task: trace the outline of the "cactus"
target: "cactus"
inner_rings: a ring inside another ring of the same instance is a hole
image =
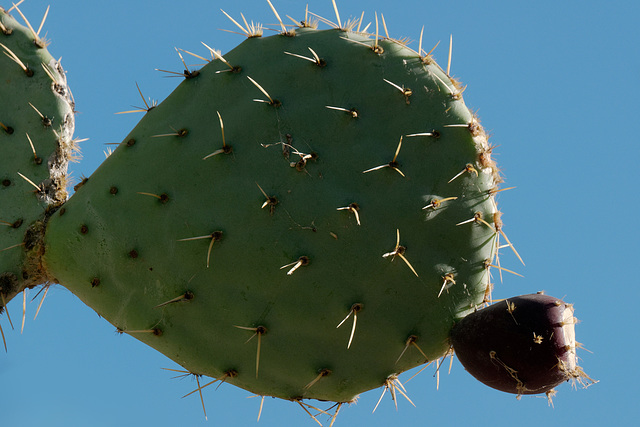
[[[40,265],[42,231],[47,216],[65,201],[67,181],[66,174],[68,162],[75,157],[76,144],[72,137],[74,126],[74,102],[66,83],[66,77],[60,64],[46,50],[47,43],[30,25],[28,29],[20,24],[0,7],[0,69],[2,73],[0,120],[0,219],[0,293],[4,301],[0,301],[0,311],[5,303],[24,289],[42,284],[47,277]]]
[[[420,46],[414,51],[401,41],[361,30],[361,19],[320,31],[308,19],[292,30],[282,24],[278,35],[262,38],[259,26],[237,24],[248,39],[224,56],[213,49],[207,65],[197,71],[184,64],[183,81],[160,105],[147,107],[145,116],[93,175],[80,184],[68,202],[64,193],[66,162],[73,155],[73,104],[60,67],[38,44],[38,32],[20,27],[7,13],[0,11],[4,32],[13,31],[0,63],[18,83],[39,77],[37,92],[26,95],[15,89],[16,83],[0,88],[12,96],[10,109],[0,105],[0,121],[15,132],[0,137],[12,144],[0,164],[9,184],[3,190],[0,218],[10,226],[0,234],[1,294],[7,301],[25,288],[49,281],[62,284],[117,328],[163,353],[193,375],[205,375],[259,394],[300,402],[303,398],[352,403],[359,394],[377,387],[398,388],[398,374],[451,353],[473,354],[480,346],[465,336],[473,319],[496,310],[494,306],[478,310],[490,300],[490,276],[502,239],[516,252],[504,234],[495,198],[501,180],[485,133],[476,116],[465,106],[461,87]],[[537,392],[545,392],[566,379],[581,377],[573,343],[565,373]],[[24,63],[50,64],[26,78]],[[519,394],[531,390],[525,383],[501,389]],[[38,155],[48,160],[49,169],[37,164]],[[43,126],[45,117],[53,117],[55,123]],[[18,171],[26,178],[16,181]]]

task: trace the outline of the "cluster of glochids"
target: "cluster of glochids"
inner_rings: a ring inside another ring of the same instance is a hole
[[[83,180],[67,202],[63,193],[67,159],[72,157],[73,104],[57,61],[30,77],[23,55],[47,53],[38,43],[40,30],[21,28],[5,11],[0,12],[0,39],[13,72],[20,75],[0,92],[41,74],[53,81],[47,95],[59,110],[50,113],[43,101],[31,102],[28,132],[0,105],[0,117],[5,135],[0,135],[0,150],[11,154],[2,165],[0,219],[9,227],[0,233],[0,292],[3,302],[39,283],[61,283],[123,333],[130,334],[183,366],[176,371],[196,377],[199,394],[208,384],[228,382],[259,395],[294,400],[317,421],[305,399],[336,401],[330,416],[332,425],[342,405],[374,387],[409,398],[397,375],[412,368],[436,362],[438,372],[444,358],[455,351],[465,368],[487,385],[515,394],[548,393],[565,379],[590,380],[576,364],[573,307],[556,299],[539,294],[512,298],[481,309],[491,298],[490,268],[506,271],[497,260],[501,237],[520,259],[504,232],[495,200],[500,180],[484,130],[463,102],[461,86],[450,77],[450,60],[445,72],[422,47],[422,32],[417,51],[407,47],[408,41],[389,38],[384,16],[375,14],[375,32],[364,24],[364,15],[343,24],[334,0],[336,23],[317,16],[286,27],[270,0],[281,34],[263,38],[261,25],[229,18],[248,39],[224,56],[205,44],[211,59],[179,49],[184,80],[163,103],[145,102],[144,118],[92,176]],[[186,64],[184,52],[208,63],[198,71]],[[37,175],[37,158],[48,159],[43,175]],[[19,33],[24,40],[9,45],[7,33]],[[30,157],[16,136],[27,134]],[[27,103],[16,98],[12,111]],[[317,30],[320,20],[332,29]],[[214,378],[201,387],[202,375]],[[19,210],[32,204],[30,214]]]

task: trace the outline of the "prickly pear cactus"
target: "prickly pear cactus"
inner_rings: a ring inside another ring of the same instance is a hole
[[[265,38],[253,37],[198,71],[185,70],[185,80],[161,105],[151,109],[111,156],[49,221],[44,262],[51,274],[116,327],[155,348],[194,373],[219,378],[256,393],[290,399],[311,398],[343,402],[384,384],[388,377],[442,356],[450,348],[448,333],[455,322],[482,303],[489,284],[488,266],[496,251],[496,207],[492,196],[498,179],[483,130],[463,102],[459,87],[429,56],[422,56],[400,43],[341,29],[298,28],[294,33]]]
[[[73,153],[73,104],[61,66],[49,56],[37,32],[20,26],[0,8],[0,74],[0,154],[0,249],[0,293],[3,305],[24,288],[47,282],[61,283],[117,328],[163,353],[196,376],[205,375],[261,395],[297,401],[311,399],[350,403],[362,392],[379,387],[396,388],[398,374],[456,351],[469,372],[488,385],[517,394],[547,392],[564,379],[588,378],[576,364],[572,306],[547,296],[527,296],[479,310],[491,297],[490,275],[502,236],[508,245],[494,198],[501,181],[484,130],[462,100],[462,89],[420,46],[416,52],[397,40],[360,31],[360,20],[322,31],[305,21],[297,28],[263,39],[260,26],[239,26],[248,39],[224,56],[212,49],[209,63],[198,71],[185,66],[181,85],[160,105],[149,107],[143,119],[91,177],[65,202],[66,166]]]
[[[31,28],[27,28],[17,23],[4,9],[0,8],[0,127],[0,251],[0,312],[5,303],[26,287],[42,284],[46,277],[39,264],[42,249],[41,238],[46,216],[67,199],[66,178],[67,165],[75,149],[72,137],[74,126],[74,103],[66,83],[66,78],[60,63],[52,57],[46,49],[47,43]]]

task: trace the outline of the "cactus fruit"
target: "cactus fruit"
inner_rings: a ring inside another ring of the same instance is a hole
[[[467,371],[483,383],[499,390],[520,395],[529,394],[547,393],[570,377],[580,382],[587,376],[576,364],[576,346],[574,326],[573,307],[556,298],[539,293],[510,298],[473,313],[459,321],[451,331],[451,341],[460,361]]]
[[[260,395],[292,400],[313,399],[350,403],[361,393],[380,386],[393,387],[397,374],[447,355],[452,349],[471,354],[477,345],[467,338],[474,317],[492,312],[493,306],[473,313],[490,300],[490,275],[504,232],[494,197],[501,180],[482,126],[463,101],[461,86],[419,47],[416,52],[400,41],[360,31],[360,20],[322,31],[304,20],[299,27],[264,39],[258,26],[241,27],[248,39],[224,56],[212,49],[210,62],[198,71],[185,65],[184,80],[164,102],[147,110],[144,117],[97,171],[64,203],[61,191],[49,200],[41,199],[51,188],[62,191],[64,180],[56,175],[73,148],[69,134],[72,118],[45,129],[35,114],[6,115],[11,110],[0,106],[0,118],[15,127],[14,135],[0,135],[9,144],[26,132],[38,136],[37,154],[48,147],[49,169],[43,176],[29,157],[29,147],[11,148],[14,159],[0,165],[12,183],[18,170],[32,175],[39,192],[14,184],[2,190],[2,215],[40,226],[35,262],[27,265],[14,254],[0,266],[16,277],[36,266],[41,281],[59,282],[117,328],[163,353],[190,373],[230,383]],[[42,74],[40,95],[20,95],[37,101],[38,108],[63,108],[47,113],[62,121],[74,109],[69,97],[47,89],[65,81],[57,63],[47,60],[55,70]],[[45,51],[32,45],[38,34],[21,31],[25,55]],[[8,246],[22,241],[23,235],[3,233],[0,242]],[[29,203],[35,206],[28,215],[8,210]],[[5,61],[19,79],[25,80],[13,58]],[[15,110],[33,111],[24,101],[14,100]],[[17,27],[7,14],[1,14],[4,27]],[[576,363],[567,361],[570,371],[562,380],[572,377]]]
[[[19,24],[4,9],[0,8],[0,101],[0,202],[0,289],[0,313],[6,302],[23,290],[43,283],[47,279],[39,264],[42,247],[40,243],[46,217],[67,199],[67,166],[76,149],[72,138],[74,127],[74,102],[66,83],[66,78],[59,61],[55,60],[46,49],[47,43],[31,26],[27,28]]]

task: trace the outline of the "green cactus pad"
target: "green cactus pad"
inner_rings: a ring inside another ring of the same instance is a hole
[[[45,42],[30,28],[21,25],[0,7],[0,293],[0,308],[24,288],[42,284],[45,278],[38,261],[41,250],[41,235],[48,212],[66,200],[66,173],[68,161],[73,155],[74,105],[62,67],[47,51]]]
[[[308,398],[346,402],[365,391],[386,384],[390,377],[444,355],[450,349],[449,334],[454,322],[482,303],[489,286],[488,261],[495,256],[499,226],[493,194],[498,180],[484,131],[462,100],[459,86],[429,57],[423,57],[397,41],[336,29],[300,28],[292,35],[249,38],[234,50],[197,71],[185,70],[185,80],[161,105],[151,109],[117,149],[48,223],[44,262],[50,274],[113,325],[165,354],[191,373],[213,377],[259,394],[289,399]]]

